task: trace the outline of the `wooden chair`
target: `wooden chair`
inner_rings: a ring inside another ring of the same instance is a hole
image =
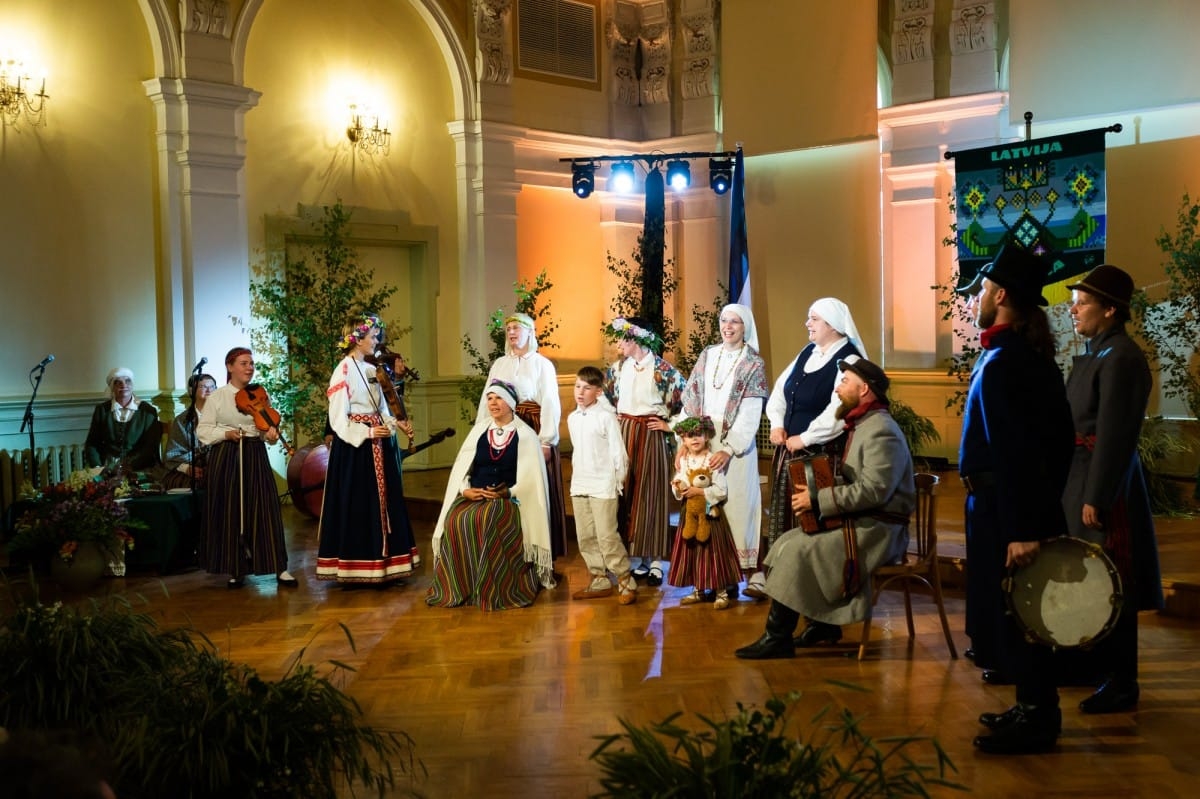
[[[904,592],[907,626],[910,639],[915,637],[912,609],[910,582],[916,580],[928,587],[936,604],[951,658],[957,659],[957,653],[947,620],[937,561],[936,502],[935,490],[939,480],[936,475],[918,472],[915,476],[917,501],[914,523],[910,529],[910,550],[901,564],[882,566],[871,575],[874,591],[873,600],[863,624],[862,636],[857,659],[862,660],[869,642],[873,611],[880,592],[896,581],[901,581]]]

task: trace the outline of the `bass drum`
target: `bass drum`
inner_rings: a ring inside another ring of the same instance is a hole
[[[308,445],[297,450],[289,461],[286,474],[289,492],[294,505],[303,513],[315,519],[320,519],[329,455],[329,449],[324,443],[316,445]]]
[[[1028,565],[1014,569],[1004,583],[1004,591],[1009,610],[1029,641],[1046,645],[1054,649],[1089,649],[1113,630],[1124,600],[1122,583],[1116,567],[1100,546],[1077,538],[1061,537],[1042,542],[1039,555]]]

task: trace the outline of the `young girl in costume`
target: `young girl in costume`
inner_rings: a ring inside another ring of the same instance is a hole
[[[675,426],[674,432],[682,438],[683,449],[679,469],[671,483],[674,496],[686,503],[690,497],[704,497],[710,534],[702,542],[699,535],[684,539],[685,514],[681,514],[670,561],[672,565],[668,573],[668,584],[675,586],[693,586],[693,591],[679,601],[682,606],[703,602],[703,592],[717,590],[714,608],[720,611],[729,607],[733,600],[726,587],[737,584],[740,574],[740,565],[729,527],[721,508],[727,497],[727,481],[723,471],[712,471],[710,486],[702,488],[690,484],[689,472],[706,468],[712,451],[710,442],[716,431],[711,418],[704,416],[684,419]]]

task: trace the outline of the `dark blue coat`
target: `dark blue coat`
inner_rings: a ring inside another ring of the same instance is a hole
[[[1005,560],[1009,542],[1042,540],[1066,534],[1067,526],[1061,501],[1074,446],[1074,431],[1061,373],[1053,361],[1035,352],[1023,337],[1009,328],[993,328],[972,373],[966,404],[959,456],[960,473],[986,485],[966,499],[967,569],[967,633],[972,639],[978,665],[1018,674],[1025,671],[1021,663],[1012,661],[1026,652],[1014,623],[1007,616],[1002,584],[1006,575]]]

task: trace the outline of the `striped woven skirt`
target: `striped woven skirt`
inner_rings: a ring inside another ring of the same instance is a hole
[[[677,532],[670,559],[670,568],[668,572],[668,584],[675,586],[692,586],[699,590],[719,590],[738,583],[741,579],[740,564],[728,523],[723,514],[715,519],[710,519],[711,532],[708,541],[701,543],[694,539],[686,540]]]
[[[552,445],[550,449],[550,456],[546,463],[547,475],[547,485],[549,496],[549,527],[552,556],[556,558],[564,555],[566,551],[566,508],[562,473],[561,456],[558,445]],[[530,401],[523,401],[516,406],[515,413],[535,431],[540,433],[540,404]]]
[[[669,506],[671,492],[669,484],[673,469],[670,436],[667,432],[650,430],[646,424],[653,416],[634,416],[623,414],[618,418],[629,459],[629,467],[625,490],[619,500],[618,513],[618,525],[631,557],[662,558],[671,550],[672,534],[669,518]]]
[[[316,575],[318,579],[357,583],[382,583],[410,575],[420,560],[404,499],[400,461],[395,437],[368,440],[357,448],[335,437],[330,451],[320,524]],[[372,424],[381,424],[379,417],[352,415],[352,420]]]
[[[235,576],[277,574],[288,568],[281,511],[275,476],[268,459],[265,442],[255,438],[244,438],[238,441],[222,441],[211,447],[206,475],[207,488],[203,532],[200,544],[200,562],[208,572]]]
[[[509,499],[479,500],[474,501],[458,496],[447,512],[439,551],[435,560],[433,581],[425,601],[429,606],[450,607],[474,604],[485,610],[496,610],[526,607],[533,603],[540,587],[534,564],[526,562],[518,506]]]

